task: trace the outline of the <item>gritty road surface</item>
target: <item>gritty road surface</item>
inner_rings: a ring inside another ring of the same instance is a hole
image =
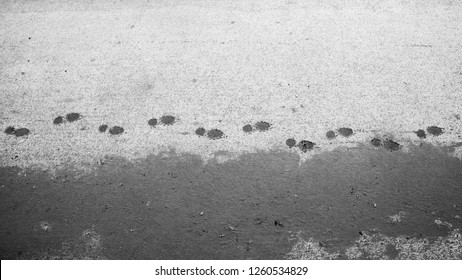
[[[462,4],[449,1],[329,1],[225,1],[107,1],[21,1],[0,4],[0,123],[3,131],[0,135],[1,258],[9,258],[228,259],[294,258],[299,259],[462,259],[462,240],[459,231],[462,225]]]

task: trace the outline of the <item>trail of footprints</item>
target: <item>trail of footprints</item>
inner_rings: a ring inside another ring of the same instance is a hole
[[[376,148],[382,147],[390,151],[396,151],[402,148],[402,145],[388,138],[383,139],[375,137],[369,143]],[[284,143],[290,148],[296,147],[305,153],[313,149],[317,145],[314,142],[304,139],[297,142],[295,138],[289,138]],[[211,140],[215,140],[226,137],[223,131],[216,128],[208,129],[200,127],[195,130],[195,134],[200,137],[206,137]],[[250,134],[256,132],[264,132],[270,130],[272,126],[269,122],[260,121],[254,124],[247,124],[242,127],[242,131],[246,134]],[[168,126],[173,125],[178,119],[171,115],[165,115],[158,118],[152,118],[147,121],[147,125],[154,129],[159,125]],[[325,136],[328,140],[333,141],[339,136],[347,138],[354,134],[353,129],[346,127],[342,127],[335,130],[330,130],[326,132]],[[439,136],[444,133],[444,129],[436,126],[428,126],[426,130],[420,129],[414,132],[418,138],[423,139],[427,138],[427,133],[433,136]],[[53,120],[53,124],[57,126],[67,123],[75,122],[83,118],[81,114],[73,112],[68,114],[64,117],[59,115]],[[114,126],[110,127],[106,124],[102,124],[97,128],[100,133],[108,133],[112,135],[118,135],[125,132],[124,128],[119,126]],[[19,137],[25,136],[29,134],[30,130],[26,128],[17,128],[13,126],[8,126],[4,131],[5,134],[12,135]]]

